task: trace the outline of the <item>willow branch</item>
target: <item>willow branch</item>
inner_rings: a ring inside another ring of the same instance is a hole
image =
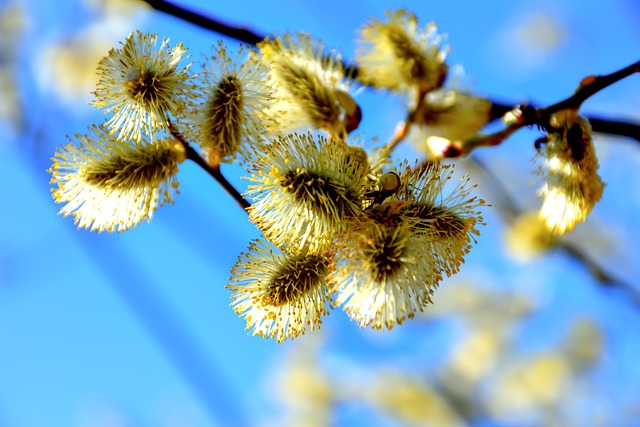
[[[631,123],[626,121],[618,120],[614,120],[591,116],[584,116],[589,120],[593,132],[619,136],[628,137],[640,142],[640,124]],[[515,108],[515,106],[500,102],[493,101],[490,112],[490,122],[500,119],[507,113]]]
[[[229,195],[233,197],[241,208],[246,211],[251,205],[224,176],[221,171],[219,165],[212,166],[208,164],[190,144],[185,143],[187,158],[193,161],[203,169],[219,183]]]
[[[200,155],[182,135],[177,130],[173,124],[169,124],[169,131],[174,138],[184,146],[186,153],[186,158],[193,161],[203,169],[219,183],[229,195],[233,197],[242,209],[246,211],[251,205],[229,181],[225,178],[220,169],[220,164],[211,165],[206,161]]]
[[[582,80],[577,91],[570,97],[546,108],[540,111],[543,117],[547,117],[554,113],[562,110],[571,108],[575,109],[579,108],[584,101],[593,95],[611,85],[637,72],[640,72],[640,60],[626,67],[607,75],[597,76],[588,76]]]
[[[272,37],[261,34],[252,30],[234,25],[228,24],[217,18],[201,14],[174,4],[164,0],[142,0],[154,9],[163,12],[200,27],[214,32],[254,46],[266,39]],[[351,63],[343,62],[344,73],[350,78],[355,79],[359,71],[357,65]]]
[[[594,132],[627,137],[634,139],[638,142],[640,142],[640,125],[626,122],[593,117],[587,117]]]
[[[200,27],[251,45],[255,45],[264,40],[266,36],[257,33],[249,29],[236,26],[229,25],[218,19],[195,12],[185,8],[163,0],[142,0],[154,9],[163,12]]]

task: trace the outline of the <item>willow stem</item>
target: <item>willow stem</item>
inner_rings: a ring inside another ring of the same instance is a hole
[[[584,101],[593,95],[613,84],[637,72],[640,72],[640,60],[626,67],[607,75],[599,76],[588,76],[583,79],[575,93],[570,97],[546,108],[540,111],[543,117],[547,117],[556,112],[566,109],[578,109]]]
[[[228,24],[219,19],[193,11],[164,0],[142,0],[154,9],[168,14],[203,28],[214,32],[254,46],[266,39],[271,38],[270,36],[260,34],[251,30]],[[343,62],[344,71],[346,76],[352,79],[356,79],[359,72],[357,65],[351,63]]]
[[[164,0],[144,0],[148,5],[157,10],[168,14],[198,26],[232,38],[236,40],[244,42],[251,45],[255,45],[265,39],[265,36],[248,29],[229,25],[218,19],[198,13]]]
[[[186,153],[186,158],[192,160],[203,169],[219,183],[229,195],[233,197],[242,209],[246,212],[251,205],[229,181],[225,178],[220,169],[220,164],[210,165],[190,144],[175,127],[171,122],[169,125],[169,131],[173,137],[177,140],[184,146]]]
[[[227,193],[233,197],[242,209],[246,211],[251,205],[238,191],[224,176],[221,171],[219,165],[213,166],[209,165],[190,144],[186,143],[185,147],[188,159],[192,160],[202,168],[220,184],[224,188]]]

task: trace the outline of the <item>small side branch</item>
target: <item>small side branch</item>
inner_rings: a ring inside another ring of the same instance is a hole
[[[590,122],[593,132],[628,137],[640,142],[640,125],[619,120],[614,120],[591,116],[587,115],[586,117]],[[490,113],[490,122],[501,119],[505,114],[514,109],[515,106],[493,100]]]
[[[203,158],[200,155],[180,133],[173,124],[169,124],[169,131],[174,138],[184,146],[186,153],[186,158],[192,160],[203,169],[219,183],[229,195],[233,197],[242,209],[246,212],[251,205],[229,181],[225,178],[220,169],[219,162],[212,166]]]
[[[626,122],[593,117],[587,117],[591,125],[593,131],[600,133],[621,136],[628,137],[640,142],[640,125]]]
[[[575,93],[570,97],[546,108],[541,111],[542,115],[547,117],[554,113],[562,110],[571,108],[575,109],[579,108],[584,101],[593,95],[611,85],[637,72],[640,72],[640,60],[626,67],[607,75],[599,76],[588,76],[583,79]]]
[[[142,0],[154,9],[168,14],[200,27],[248,44],[254,46],[266,39],[272,37],[261,34],[248,29],[226,23],[219,19],[204,15],[184,8],[164,0]],[[343,66],[345,75],[352,79],[356,79],[359,72],[358,66],[352,63],[343,62]]]
[[[206,171],[211,176],[224,188],[226,192],[234,198],[241,208],[246,211],[251,205],[223,175],[221,172],[219,165],[213,166],[209,165],[190,144],[186,143],[185,146],[187,158],[193,161]]]

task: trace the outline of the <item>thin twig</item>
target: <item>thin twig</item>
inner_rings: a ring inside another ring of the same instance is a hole
[[[634,139],[638,142],[640,142],[640,125],[635,124],[622,121],[618,121],[607,119],[592,117],[588,117],[593,131],[595,132],[628,137]]]
[[[463,149],[458,155],[468,154],[474,149],[479,147],[499,145],[516,131],[524,127],[536,125],[551,133],[553,126],[551,122],[553,114],[563,110],[578,110],[583,102],[591,96],[603,89],[635,73],[640,71],[640,61],[609,74],[601,76],[587,76],[581,82],[578,89],[573,95],[555,104],[542,108],[536,108],[530,105],[519,106],[510,111],[514,111],[516,119],[507,127],[493,134],[473,136],[462,143]],[[618,129],[611,123],[607,123],[602,119],[596,119],[595,123],[600,131],[607,128],[614,128],[616,134],[620,134],[631,129],[625,127]],[[493,105],[490,112],[492,120],[496,118],[502,106]],[[638,133],[631,135],[634,139],[638,139]]]
[[[171,122],[169,125],[169,131],[173,137],[180,142],[184,146],[186,153],[186,158],[193,161],[210,175],[224,188],[226,192],[234,198],[241,208],[247,212],[247,210],[251,205],[229,181],[225,178],[220,169],[219,163],[213,166],[203,159],[200,155],[180,133]]]
[[[593,132],[628,137],[640,142],[640,125],[620,120],[614,120],[591,116],[586,116],[590,123]],[[514,106],[501,102],[493,101],[492,103],[489,122],[501,119],[505,114],[513,110]],[[530,105],[534,108],[538,108],[534,105]]]
[[[487,147],[499,145],[517,131],[526,126],[524,123],[514,123],[497,132],[490,134],[483,134],[469,138],[461,145],[460,150],[452,152],[453,156],[447,156],[450,157],[456,157],[468,154],[473,150],[479,147]]]
[[[192,11],[164,0],[142,0],[153,8],[203,28],[213,31],[217,33],[254,46],[266,39],[274,37],[260,34],[252,30],[234,25],[228,24],[219,19]],[[346,76],[352,79],[356,79],[359,72],[357,65],[352,63],[343,62],[343,68]]]
[[[169,2],[162,0],[143,0],[153,8],[157,10],[168,14],[198,26],[246,43],[255,46],[266,37],[248,29],[235,26],[229,25],[218,19],[195,12]]]
[[[578,109],[584,101],[593,95],[607,87],[635,73],[640,71],[640,60],[626,67],[607,75],[599,76],[589,76],[583,79],[577,91],[570,97],[566,99],[541,110],[543,117],[547,117],[556,112],[571,108]]]
[[[193,161],[206,171],[210,175],[224,188],[227,193],[233,197],[241,208],[246,211],[251,205],[223,175],[219,165],[215,166],[210,166],[188,142],[185,146],[187,158]]]
[[[408,133],[410,125],[410,122],[406,121],[402,121],[397,124],[395,129],[391,138],[387,143],[385,147],[390,154],[394,150],[399,143],[405,138]]]
[[[640,72],[640,60],[615,72],[605,75],[599,76],[591,75],[583,78],[574,94],[563,100],[544,108],[535,108],[530,105],[519,107],[518,123],[525,125],[537,125],[548,130],[553,129],[553,125],[551,121],[552,116],[559,111],[568,110],[578,110],[581,106],[583,102],[593,95],[613,84],[637,72]],[[494,108],[492,112],[497,111]]]

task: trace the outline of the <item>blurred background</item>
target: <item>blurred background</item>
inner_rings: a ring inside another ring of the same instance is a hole
[[[238,255],[258,233],[230,197],[195,164],[183,163],[179,176],[181,192],[175,204],[158,209],[152,221],[122,234],[98,234],[76,229],[71,218],[58,217],[46,170],[57,147],[105,116],[89,105],[97,61],[135,29],[152,32],[188,46],[195,69],[220,36],[156,11],[134,0],[0,0],[0,427],[390,426],[640,426],[640,262],[640,227],[640,143],[628,137],[595,136],[606,193],[586,222],[555,246],[541,243],[525,214],[538,208],[533,141],[541,135],[536,129],[523,130],[501,146],[474,152],[478,162],[461,161],[459,167],[472,173],[480,194],[495,207],[485,209],[486,226],[458,276],[443,281],[426,313],[386,333],[359,329],[339,308],[325,318],[322,330],[281,344],[251,336],[229,306],[229,293],[224,287]],[[462,85],[500,102],[549,105],[570,95],[584,75],[609,73],[637,61],[640,51],[640,3],[634,0],[561,0],[414,2],[355,1],[295,2],[278,1],[214,2],[175,0],[178,4],[266,34],[306,31],[353,59],[356,29],[372,16],[384,18],[384,9],[406,7],[419,16],[421,25],[434,20],[452,48],[448,63],[463,66]],[[640,123],[640,77],[635,75],[591,97],[582,108],[586,114]],[[369,144],[386,141],[403,115],[402,100],[364,89],[357,97],[365,115],[358,134]],[[239,166],[223,170],[240,189],[246,186]],[[417,157],[408,147],[401,154]]]

